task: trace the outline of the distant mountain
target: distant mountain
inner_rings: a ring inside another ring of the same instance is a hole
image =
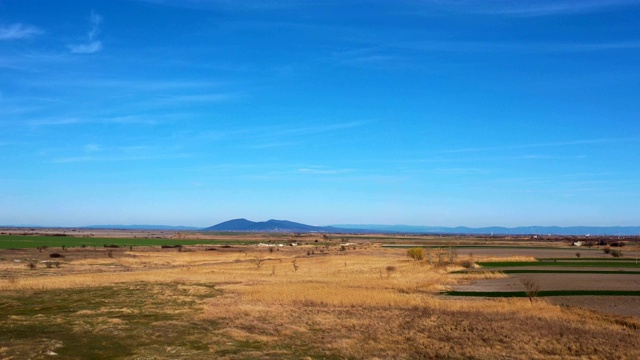
[[[603,227],[580,226],[572,227],[544,226],[515,227],[511,228],[503,227],[484,227],[480,228],[460,227],[413,226],[403,225],[378,225],[370,224],[364,225],[342,224],[333,226],[345,229],[366,229],[370,231],[377,231],[407,233],[459,234],[498,235],[590,235],[596,236],[607,235],[623,236],[636,235],[640,235],[640,226],[625,226]]]
[[[213,226],[203,229],[203,231],[223,231],[246,232],[318,232],[341,233],[358,233],[365,232],[361,229],[343,229],[329,226],[325,227],[319,226],[313,226],[285,220],[276,220],[272,219],[264,222],[254,222],[242,218],[223,222]]]
[[[88,229],[100,229],[123,230],[154,230],[177,231],[191,231],[200,230],[201,228],[196,227],[180,226],[158,225],[89,225],[81,228]]]

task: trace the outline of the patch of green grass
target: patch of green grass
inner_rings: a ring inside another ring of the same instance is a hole
[[[640,274],[640,271],[614,270],[567,270],[551,269],[547,270],[533,269],[506,269],[502,270],[497,270],[501,273],[508,274],[516,274],[539,273],[544,273],[551,274],[549,273],[568,274],[611,274],[615,275],[617,274],[621,275],[628,274]],[[481,273],[483,270],[458,270],[450,273],[457,274],[464,274]]]
[[[477,264],[483,267],[488,268],[519,267],[587,267],[622,268],[620,267],[629,268],[640,268],[640,264],[636,264],[632,262],[610,261],[546,261],[524,262],[478,262]]]
[[[574,257],[570,258],[539,258],[538,260],[541,262],[565,261],[598,261],[615,262],[636,262],[635,258],[628,257],[626,258],[614,258],[610,257],[588,258],[582,257],[580,258]]]
[[[507,270],[501,270],[502,273],[509,274],[537,273],[541,273],[576,274],[616,274],[620,275],[629,274],[640,274],[640,271],[630,271],[620,270],[616,271],[598,270],[548,270],[526,269],[511,269]]]
[[[640,291],[614,290],[549,290],[547,291],[542,291],[538,292],[537,296],[540,297],[565,296],[640,296]],[[486,297],[528,297],[525,291],[506,292],[486,292],[464,291],[448,291],[443,293],[444,295],[455,296]]]
[[[0,249],[49,247],[52,248],[59,248],[63,246],[70,248],[83,246],[90,247],[102,247],[105,245],[130,246],[151,246],[174,245],[199,245],[203,244],[208,245],[238,245],[255,243],[252,241],[247,241],[240,238],[236,239],[211,240],[205,239],[169,239],[147,238],[111,238],[89,237],[57,236],[6,235],[0,235]]]
[[[440,248],[447,248],[452,247],[458,249],[524,249],[547,250],[571,250],[575,251],[575,248],[558,247],[544,246],[529,246],[507,245],[457,245],[453,244],[449,245],[436,245],[414,244],[395,244],[393,245],[385,244],[380,246],[384,248],[404,248],[419,247],[439,249]],[[591,250],[596,252],[596,249]],[[584,251],[590,251],[585,249]]]
[[[188,353],[202,353],[204,358],[211,355],[204,340],[205,335],[218,328],[214,322],[196,322],[189,315],[198,299],[217,296],[220,292],[209,284],[192,284],[211,291],[199,292],[197,296],[189,295],[189,291],[175,283],[161,284],[136,283],[103,287],[12,293],[4,293],[0,299],[0,348],[9,349],[2,354],[11,358],[40,358],[48,351],[56,352],[64,359],[111,359],[127,357],[138,353],[139,349],[147,347],[157,347],[161,349],[171,346]],[[164,358],[172,357],[165,353]]]

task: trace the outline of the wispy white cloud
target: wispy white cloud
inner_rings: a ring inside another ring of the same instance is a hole
[[[241,11],[277,10],[278,10],[309,5],[310,1],[282,0],[245,0],[243,1],[229,0],[151,0],[138,0],[140,1],[160,5],[195,9],[206,10],[222,9],[226,10]]]
[[[331,132],[342,130],[350,129],[363,126],[370,122],[366,121],[349,121],[351,122],[331,123],[314,126],[281,128],[271,128],[269,132],[265,133],[265,136],[278,136],[287,135],[296,136],[316,134]]]
[[[559,42],[555,43],[545,42],[515,42],[493,41],[471,41],[449,40],[429,40],[427,41],[416,41],[390,42],[386,44],[378,44],[381,46],[387,47],[390,54],[394,51],[409,51],[423,53],[475,53],[511,52],[522,53],[578,53],[619,50],[629,50],[640,49],[640,40],[623,41],[582,43],[576,42]]]
[[[44,84],[40,81],[32,81],[26,80],[22,82],[32,87],[56,87],[54,88],[68,87],[122,89],[141,91],[154,91],[163,90],[215,88],[229,84],[221,81],[180,79],[142,79],[138,78],[122,79],[88,78],[54,78],[47,80]]]
[[[26,125],[33,126],[49,126],[68,125],[79,124],[84,122],[80,119],[74,118],[46,118],[44,119],[39,119],[28,121]]]
[[[4,27],[0,27],[0,40],[8,40],[25,39],[30,38],[43,33],[42,30],[34,26],[17,23]]]
[[[236,93],[209,93],[207,94],[181,95],[167,96],[163,101],[180,102],[224,102],[236,99],[239,95]]]
[[[296,140],[301,137],[335,132],[363,126],[369,123],[369,121],[350,121],[352,122],[330,123],[313,126],[257,126],[244,128],[215,131],[200,133],[197,137],[202,140],[211,140],[234,139],[240,138],[249,139],[254,141],[250,148],[262,148],[279,147],[299,144],[302,143]]]
[[[89,40],[94,40],[96,37],[100,32],[100,25],[102,24],[103,20],[102,16],[93,11],[92,10],[90,17],[90,19],[92,27],[88,35],[89,36]]]
[[[96,144],[90,143],[92,144],[89,144],[85,145],[85,152],[98,152],[102,150],[101,146]]]
[[[70,52],[77,54],[90,54],[98,52],[103,49],[102,42],[96,38],[101,33],[101,25],[104,19],[100,15],[92,11],[90,17],[91,28],[88,34],[88,42],[79,44],[70,44],[67,46]]]
[[[332,175],[350,173],[354,171],[353,169],[335,169],[323,167],[305,167],[297,169],[297,173],[312,175]]]
[[[640,5],[639,0],[610,0],[606,1],[598,0],[535,0],[521,1],[499,0],[480,1],[470,0],[428,0],[418,2],[418,6],[433,6],[443,9],[478,14],[507,16],[520,17],[533,17],[567,15],[588,13],[629,6]]]
[[[78,54],[90,54],[98,52],[102,49],[102,45],[101,41],[95,41],[85,44],[72,44],[68,45],[68,49],[73,53]]]
[[[174,159],[182,159],[192,157],[192,154],[169,151],[163,149],[146,146],[136,146],[122,147],[106,149],[101,146],[94,144],[88,144],[81,150],[79,155],[68,156],[64,157],[58,157],[49,161],[52,163],[61,163],[98,162],[115,162],[136,161],[151,160]]]
[[[305,126],[299,127],[293,126],[289,127],[283,126],[271,126],[248,128],[226,134],[232,136],[243,136],[246,138],[251,138],[255,140],[249,147],[253,149],[263,149],[298,145],[304,142],[305,137],[330,133],[351,129],[363,126],[370,122],[366,121],[350,121],[352,122],[331,123],[313,126]]]
[[[607,0],[609,1],[593,0],[567,1],[549,0],[539,1],[514,2],[510,1],[497,1],[489,2],[497,5],[485,8],[485,12],[494,14],[527,17],[548,16],[587,13],[605,10],[610,8],[633,5],[638,5],[640,2],[633,0]]]
[[[34,127],[43,126],[58,126],[75,125],[98,124],[144,125],[154,125],[165,122],[175,121],[183,117],[179,114],[172,114],[168,115],[160,115],[156,116],[140,115],[106,116],[98,116],[92,115],[84,117],[83,116],[71,117],[49,118],[42,118],[31,120],[26,122],[26,125]]]
[[[387,50],[382,50],[378,48],[364,48],[362,49],[355,49],[337,52],[332,53],[334,61],[341,65],[356,65],[360,66],[373,65],[377,65],[393,63],[397,63],[403,59],[397,54],[389,54]]]
[[[151,155],[129,156],[81,156],[58,158],[51,160],[51,163],[66,163],[89,162],[113,162],[136,161],[158,160],[167,159],[180,159],[192,157],[192,154],[173,154],[169,155]]]
[[[611,138],[593,139],[579,140],[555,142],[511,145],[505,146],[487,147],[465,148],[439,151],[439,153],[466,153],[481,152],[501,150],[523,149],[530,148],[560,147],[578,145],[603,144],[613,143],[634,142],[640,141],[640,137],[632,137],[630,138]]]

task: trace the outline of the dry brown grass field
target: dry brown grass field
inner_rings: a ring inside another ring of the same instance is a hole
[[[343,249],[339,244],[292,246],[270,248],[247,245],[209,250],[197,246],[178,249],[143,248],[93,249],[66,249],[58,267],[39,262],[35,268],[28,268],[29,259],[46,260],[53,250],[0,250],[0,359],[43,359],[55,356],[68,359],[106,358],[119,359],[306,359],[640,359],[640,319],[552,304],[544,299],[502,298],[498,299],[446,297],[439,292],[476,280],[507,277],[499,272],[453,273],[469,255],[460,252],[454,265],[438,266],[408,258],[406,249],[382,248],[376,241],[360,241]],[[527,256],[510,260],[531,260]]]

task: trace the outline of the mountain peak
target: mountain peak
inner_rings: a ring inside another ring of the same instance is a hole
[[[235,219],[220,223],[216,225],[203,229],[206,231],[225,231],[248,232],[316,232],[362,232],[362,231],[350,229],[349,230],[330,227],[313,226],[286,220],[271,219],[267,221],[259,222],[255,222],[244,219]]]

